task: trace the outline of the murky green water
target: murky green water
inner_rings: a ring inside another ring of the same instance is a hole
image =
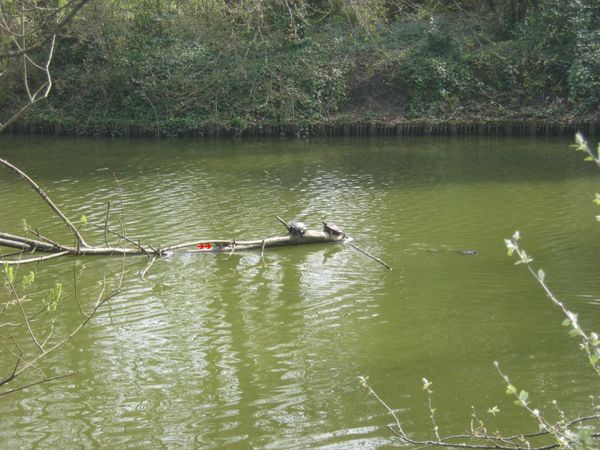
[[[581,317],[584,327],[600,329],[600,283],[597,275],[600,233],[592,200],[600,181],[598,170],[568,148],[569,141],[506,139],[275,140],[262,142],[161,141],[24,138],[3,137],[0,142],[0,155],[29,172],[73,219],[85,213],[91,223],[103,224],[107,201],[111,201],[111,224],[118,230],[120,209],[128,236],[156,246],[196,239],[259,238],[281,234],[282,228],[273,216],[299,219],[316,228],[324,218],[336,222],[363,247],[392,265],[392,272],[351,249],[335,245],[316,245],[267,251],[263,262],[259,252],[228,255],[179,254],[154,264],[145,282],[138,275],[147,262],[142,258],[69,258],[49,261],[37,267],[37,281],[25,307],[35,311],[55,281],[64,283],[64,300],[53,315],[56,339],[71,330],[82,318],[73,295],[73,272],[77,274],[78,294],[84,308],[91,307],[105,277],[110,290],[123,269],[125,291],[111,300],[76,338],[39,365],[50,377],[74,370],[74,376],[0,398],[0,448],[379,448],[398,444],[386,426],[393,421],[359,385],[358,376],[366,375],[381,397],[394,407],[409,433],[420,439],[432,434],[421,378],[432,380],[438,425],[444,435],[467,431],[473,405],[490,428],[514,431],[537,430],[535,423],[512,404],[492,363],[497,360],[518,387],[529,391],[536,408],[547,410],[555,398],[570,415],[588,411],[589,395],[598,393],[598,382],[560,323],[563,319],[522,267],[506,256],[503,239],[520,229],[524,246],[546,272],[551,286]],[[68,239],[68,232],[24,183],[5,170],[0,170],[0,228],[19,233],[22,219],[56,239]],[[0,351],[2,378],[10,372],[14,363],[5,346]],[[86,232],[92,242],[103,243],[103,234],[90,227]],[[0,332],[5,344],[16,331],[5,325]],[[502,413],[493,418],[484,411],[496,404]],[[463,256],[454,249],[475,249],[478,256]],[[37,331],[48,330],[47,318],[34,323]],[[0,295],[2,306],[8,299],[4,290]],[[35,371],[23,382],[37,380]]]

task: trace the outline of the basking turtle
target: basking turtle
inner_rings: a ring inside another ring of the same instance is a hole
[[[298,221],[293,221],[288,224],[288,230],[290,234],[298,234],[302,236],[306,233],[307,229],[306,225],[302,222]]]
[[[337,235],[335,236],[341,235],[346,238],[346,235],[336,224],[332,223],[328,223],[323,221],[323,230],[331,235]]]

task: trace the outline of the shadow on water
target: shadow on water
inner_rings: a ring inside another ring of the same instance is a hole
[[[232,172],[241,178],[248,176],[254,179],[257,173],[266,173],[276,186],[283,179],[295,178],[299,170],[312,174],[321,167],[340,173],[361,173],[372,178],[378,184],[422,184],[508,181],[526,176],[532,181],[557,180],[594,174],[593,168],[581,164],[581,158],[566,147],[573,142],[568,139],[466,137],[458,138],[351,138],[298,140],[293,139],[245,140],[173,140],[127,139],[113,140],[96,138],[26,137],[9,137],[3,141],[0,155],[27,168],[40,181],[44,180],[46,162],[49,158],[56,160],[55,175],[50,179],[87,176],[96,171],[107,171],[126,174],[129,180],[139,176],[176,177],[207,172]],[[90,164],[76,163],[84,146]],[[277,164],[273,167],[273,158],[277,158]],[[41,166],[40,173],[35,172],[37,166]]]

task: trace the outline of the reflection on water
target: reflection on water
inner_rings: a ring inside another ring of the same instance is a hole
[[[599,176],[561,141],[460,139],[394,139],[322,141],[169,141],[8,138],[1,144],[0,155],[27,170],[73,218],[85,213],[91,223],[103,224],[109,201],[112,225],[119,230],[119,219],[130,237],[155,245],[198,239],[266,237],[285,232],[274,216],[301,219],[314,229],[325,219],[338,223],[357,243],[394,267],[392,273],[344,245],[315,245],[258,252],[214,255],[180,252],[153,265],[146,282],[139,278],[144,258],[90,258],[52,261],[37,269],[40,292],[60,279],[68,285],[75,262],[81,298],[90,306],[104,276],[114,280],[125,267],[127,288],[62,352],[49,356],[45,367],[76,371],[69,381],[46,384],[0,399],[0,428],[6,447],[56,447],[71,441],[77,447],[298,448],[380,448],[395,443],[386,425],[392,421],[359,387],[358,375],[367,375],[379,393],[396,407],[408,430],[424,437],[430,429],[420,384],[422,376],[434,382],[439,422],[445,433],[462,432],[469,422],[471,404],[483,411],[497,403],[504,413],[491,423],[517,431],[524,418],[509,403],[491,363],[495,360],[543,405],[557,396],[568,411],[586,405],[590,373],[559,325],[562,320],[525,272],[506,257],[501,240],[519,228],[525,237],[524,244],[549,275],[550,283],[591,328],[597,327],[598,288],[595,270],[600,241],[591,200]],[[60,240],[68,233],[20,181],[2,172],[0,228],[19,232],[22,218]],[[80,319],[76,304],[66,299],[55,318],[66,330]],[[105,240],[102,231],[86,230],[98,244]],[[477,256],[464,256],[460,249],[477,249]],[[65,286],[67,299],[74,288]]]

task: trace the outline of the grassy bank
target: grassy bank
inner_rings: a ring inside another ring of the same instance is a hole
[[[600,120],[600,32],[597,25],[600,8],[597,1],[515,1],[496,2],[494,7],[478,2],[300,2],[222,3],[190,1],[175,4],[163,1],[120,2],[104,0],[89,4],[59,43],[53,65],[54,88],[48,101],[32,110],[13,131],[87,135],[229,136],[429,134],[518,134],[537,135],[569,133],[582,126],[593,135]],[[11,69],[0,89],[0,109],[6,113],[18,104],[20,73]]]

